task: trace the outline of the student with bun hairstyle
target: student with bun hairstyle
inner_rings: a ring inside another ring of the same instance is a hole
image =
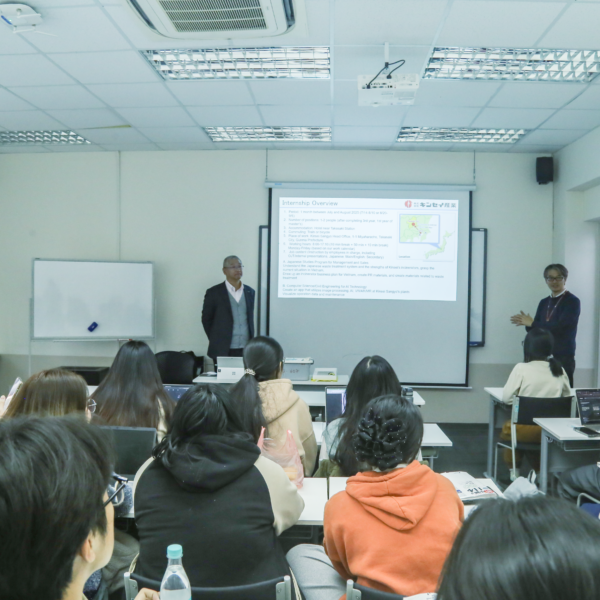
[[[549,330],[533,328],[528,332],[523,343],[524,349],[524,362],[517,364],[513,369],[503,390],[503,402],[513,404],[513,399],[517,396],[545,398],[554,398],[572,395],[568,377],[563,368],[553,355],[554,338]],[[541,443],[541,428],[536,425],[516,425],[518,441],[525,443]],[[511,441],[511,423],[509,419],[503,425],[501,439],[507,441]],[[505,449],[503,455],[506,464],[512,466],[512,451]],[[515,455],[517,469],[522,461],[522,452],[517,451]],[[537,454],[535,457],[532,462],[537,463]]]
[[[144,341],[129,341],[120,348],[108,373],[91,396],[97,404],[97,416],[106,424],[112,426],[141,427],[156,428],[158,441],[164,437],[175,404],[164,389],[154,353]]]
[[[291,380],[282,378],[284,354],[281,345],[271,337],[259,336],[250,340],[244,349],[243,357],[246,373],[232,389],[231,394],[238,402],[256,406],[259,398],[266,425],[266,437],[273,439],[279,448],[285,443],[287,431],[291,429],[304,469],[304,475],[309,476],[313,474],[317,453],[317,445],[312,424],[312,420],[308,406],[293,389]]]
[[[143,576],[160,581],[166,568],[165,552],[168,545],[176,542],[183,546],[185,569],[192,585],[198,587],[225,587],[256,583],[291,574],[278,538],[282,532],[296,523],[304,507],[304,503],[296,488],[279,465],[262,456],[257,444],[261,429],[260,413],[250,404],[236,407],[224,386],[210,384],[191,387],[177,403],[169,432],[153,452],[153,457],[141,468],[136,477],[134,497],[136,522],[140,543],[140,552],[135,571]]]
[[[597,600],[600,596],[600,521],[593,519],[569,503],[542,495],[512,500],[487,501],[471,515],[458,535],[444,568],[436,600]]]
[[[288,552],[287,558],[307,600],[337,600],[345,593],[345,580],[352,579],[362,586],[406,596],[434,592],[444,563],[463,520],[464,508],[451,482],[416,460],[423,436],[423,421],[418,408],[399,395],[388,395],[371,400],[365,409],[354,437],[354,452],[360,467],[360,472],[347,480],[346,489],[330,498],[325,508],[323,547],[307,545],[297,546]]]
[[[79,375],[71,371],[56,368],[42,371],[33,375],[26,380],[12,399],[2,417],[7,418],[32,415],[45,416],[62,416],[72,413],[85,413],[96,407],[88,402],[88,390],[84,379]]]

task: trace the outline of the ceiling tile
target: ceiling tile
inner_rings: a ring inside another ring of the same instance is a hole
[[[175,127],[159,128],[147,128],[139,130],[145,135],[154,142],[159,143],[163,142],[178,143],[211,143],[210,139],[204,131],[198,127]]]
[[[496,128],[519,128],[530,129],[538,127],[541,123],[549,117],[555,111],[548,109],[543,109],[485,108],[473,123],[473,127]]]
[[[70,84],[74,83],[72,79],[43,56],[38,54],[34,55],[2,56],[1,60],[0,77],[0,84],[7,87],[29,85],[33,86],[40,85],[55,85]]]
[[[83,87],[78,85],[68,85],[64,86],[21,87],[12,87],[11,91],[41,109],[71,109],[100,108],[105,106],[104,103],[94,96]]]
[[[600,43],[598,26],[600,22],[600,4],[573,2],[558,21],[538,44],[539,47],[564,48],[599,49]]]
[[[0,89],[0,106],[2,110],[31,110],[35,108],[32,105],[5,89]],[[1,64],[1,58],[0,61]]]
[[[0,55],[9,54],[13,55],[22,54],[28,54],[37,53],[37,49],[26,41],[33,35],[14,35],[8,28],[2,27],[0,30]]]
[[[161,83],[133,83],[131,84],[107,84],[89,85],[88,89],[111,106],[124,108],[129,107],[146,107],[177,106],[178,102]]]
[[[149,64],[138,52],[126,51],[122,52],[92,52],[61,54],[52,54],[51,59],[78,81],[85,84],[118,83],[158,82],[163,81]]]
[[[167,108],[120,108],[115,110],[127,121],[135,127],[186,127],[196,125],[192,119],[183,108],[175,107]]]
[[[106,17],[101,8],[95,7],[75,7],[73,8],[54,8],[43,11],[43,23],[39,29],[54,35],[36,35],[29,38],[30,42],[42,51],[47,53],[58,52],[73,52],[130,49],[130,45],[111,21]]]
[[[21,146],[5,145],[7,146],[0,145],[0,153],[5,154],[19,154],[42,153],[50,153],[50,150],[43,146]]]
[[[585,84],[573,83],[506,82],[488,106],[508,108],[558,108],[567,103],[585,89]]]
[[[45,145],[51,152],[105,152],[104,148],[95,144],[83,144],[79,145],[75,144],[67,145]]]
[[[437,127],[468,127],[479,113],[480,108],[469,108],[449,107],[451,108],[413,106],[410,109],[402,125],[406,126]]]
[[[65,124],[66,126],[74,129],[92,127],[107,127],[127,124],[118,114],[113,111],[108,109],[87,109],[85,110],[51,110],[47,111],[51,116]]]
[[[454,144],[442,143],[418,143],[414,144],[406,143],[395,143],[391,148],[392,150],[397,151],[399,150],[404,151],[433,151],[442,152],[450,150]]]
[[[600,87],[593,86],[589,86],[587,90],[569,104],[566,108],[571,109],[596,109],[600,108]]]
[[[285,106],[258,106],[266,126],[316,126],[320,127],[329,126],[331,121],[330,112],[330,107],[326,106],[295,106],[291,107]]]
[[[384,47],[382,42],[379,46],[335,46],[335,60],[334,79],[345,79],[354,80],[356,86],[358,75],[371,75],[375,76],[384,65]],[[407,61],[396,73],[400,74],[421,73],[429,57],[430,49],[421,47],[404,47],[390,46],[390,61],[396,61],[400,59]]]
[[[199,126],[260,126],[264,124],[258,109],[254,106],[238,106],[234,107],[212,106],[207,106],[203,107],[188,107],[187,109]]]
[[[335,105],[341,105],[358,106],[358,89],[357,80],[352,81],[334,81],[334,101]]]
[[[268,105],[278,104],[293,105],[325,105],[330,103],[331,89],[331,80],[283,80],[273,80],[253,81],[249,82],[251,90],[257,104]]]
[[[94,0],[36,0],[35,5],[35,9],[42,9],[55,8],[58,4],[60,7],[83,6],[92,6],[95,4]],[[40,10],[43,18],[45,11]]]
[[[336,126],[378,126],[382,127],[389,126],[399,128],[410,107],[405,106],[379,107],[337,106],[334,111],[334,122]]]
[[[66,129],[64,125],[40,111],[2,111],[0,114],[0,125],[8,130],[13,131],[52,130],[61,130]]]
[[[105,150],[114,152],[119,151],[156,151],[162,149],[154,143],[150,143],[130,144],[126,143],[116,144],[102,144],[102,146]]]
[[[587,130],[563,130],[539,129],[530,133],[522,139],[522,143],[530,145],[556,144],[567,145],[578,139],[587,133]]]
[[[585,129],[590,130],[600,126],[600,110],[569,110],[563,109],[555,114],[543,124],[543,128],[556,129]]]
[[[335,126],[333,132],[333,141],[335,144],[344,143],[353,143],[358,144],[362,143],[375,144],[392,144],[396,141],[400,127],[355,127]]]
[[[86,139],[99,144],[118,144],[122,143],[127,144],[148,143],[150,140],[141,134],[140,132],[133,128],[119,128],[111,129],[99,128],[94,130],[92,129],[82,130],[81,133]]]
[[[557,151],[561,149],[564,145],[553,145],[549,144],[545,145],[536,145],[516,144],[509,149],[510,153],[520,153],[547,154],[552,154]]]
[[[416,96],[415,105],[422,106],[449,106],[472,107],[484,107],[489,100],[502,84],[498,82],[482,81],[473,82],[471,81],[447,81],[439,79],[426,79],[420,81],[420,86]]]
[[[478,46],[531,47],[550,25],[566,4],[559,2],[502,1],[494,0],[485,1],[457,0],[453,5],[436,44],[438,46]]]
[[[212,142],[208,143],[181,143],[161,142],[157,144],[161,150],[168,151],[198,151],[213,150],[217,149],[215,145]]]
[[[250,105],[255,103],[250,93],[246,82],[242,81],[203,81],[197,82],[193,81],[177,81],[175,82],[167,82],[166,85],[177,98],[186,106],[221,105]]]
[[[430,45],[441,20],[446,2],[441,0],[405,0],[401,2],[394,0],[338,0],[335,5],[335,43],[342,45],[361,45],[366,44],[383,45],[383,43],[410,45],[417,44]]]

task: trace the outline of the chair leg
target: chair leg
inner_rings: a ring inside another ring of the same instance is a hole
[[[515,423],[511,421],[511,439],[512,461],[512,468],[510,478],[513,482],[517,477],[516,461],[515,448],[517,442],[516,427]]]

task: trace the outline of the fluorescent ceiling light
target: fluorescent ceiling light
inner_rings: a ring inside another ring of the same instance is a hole
[[[257,142],[261,141],[320,142],[331,142],[331,127],[205,127],[205,130],[214,142]]]
[[[405,143],[426,142],[467,143],[515,143],[526,134],[529,130],[517,129],[480,129],[456,128],[402,127],[400,131],[397,141]]]
[[[436,47],[430,58],[423,77],[459,80],[499,80],[577,82],[590,82],[600,71],[600,51],[592,50],[483,48]]]
[[[328,47],[266,47],[264,48],[246,48],[179,50],[151,50],[141,51],[142,55],[147,59],[163,78],[170,80],[187,80],[256,79],[288,78],[299,79],[328,79],[330,75],[330,52]]]
[[[51,144],[90,144],[92,143],[76,133],[72,131],[9,131],[7,132],[0,132],[0,145],[15,144],[26,144],[30,145]]]

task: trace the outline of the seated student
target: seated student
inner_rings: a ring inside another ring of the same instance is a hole
[[[597,463],[592,464],[565,470],[558,475],[558,480],[557,491],[560,496],[568,500],[576,501],[580,493],[584,493],[597,499],[600,500],[600,468]],[[594,504],[594,508],[600,508],[600,504]]]
[[[94,403],[88,401],[88,390],[84,379],[79,375],[71,371],[56,368],[42,371],[33,375],[26,380],[12,399],[4,413],[4,418],[30,415],[61,416],[71,413],[92,413],[95,407]]]
[[[304,475],[309,476],[313,474],[317,453],[317,445],[312,424],[312,420],[308,406],[295,392],[289,379],[281,379],[284,355],[282,347],[275,339],[265,336],[259,336],[250,340],[244,349],[243,356],[246,373],[230,392],[237,402],[255,404],[258,397],[262,403],[262,410],[266,423],[266,437],[273,439],[279,448],[284,444],[288,429],[292,432],[304,469]]]
[[[165,553],[168,545],[175,542],[183,546],[185,569],[192,586],[205,587],[237,586],[265,581],[291,573],[277,535],[297,522],[304,506],[303,500],[280,466],[261,455],[257,442],[262,428],[258,410],[248,404],[239,408],[247,414],[238,412],[229,394],[222,386],[210,384],[191,387],[177,403],[168,434],[154,450],[154,458],[149,460],[138,473],[134,495],[135,515],[140,542],[140,552],[135,571],[145,577],[160,580],[165,569]]]
[[[97,415],[106,425],[133,427],[156,427],[158,442],[164,437],[174,406],[174,402],[164,389],[158,369],[155,355],[144,341],[129,341],[120,348],[108,373],[91,396],[97,404]]]
[[[597,600],[600,596],[600,522],[592,519],[573,505],[560,500],[540,495],[518,499],[487,501],[471,515],[458,535],[444,568],[436,600]]]
[[[568,377],[561,365],[552,355],[553,349],[553,336],[549,331],[542,329],[531,329],[527,334],[524,341],[524,362],[515,365],[503,390],[503,399],[505,403],[512,404],[514,396],[546,398],[553,398],[572,395]],[[541,443],[541,428],[536,425],[517,425],[517,440],[526,443]],[[500,438],[506,441],[511,441],[511,423],[509,419],[504,424]],[[512,452],[507,449],[503,452],[505,464],[512,466]],[[516,452],[515,456],[517,469],[520,465],[522,458],[522,452]],[[535,467],[539,464],[539,454],[530,457]]]
[[[356,432],[366,406],[373,398],[390,394],[401,395],[402,387],[394,370],[387,360],[379,356],[375,355],[363,358],[354,369],[350,378],[346,391],[346,408],[343,415],[329,424],[324,432],[321,450],[321,458],[327,457],[335,462],[343,476],[353,476],[359,471],[358,463],[354,454],[352,441],[354,433]],[[338,446],[341,440],[341,446],[338,454]]]
[[[307,600],[337,600],[345,593],[345,580],[352,579],[364,586],[407,596],[435,592],[439,576],[464,516],[463,505],[450,481],[415,460],[422,440],[423,422],[419,409],[397,394],[372,399],[366,407],[354,438],[355,453],[360,465],[360,473],[348,479],[345,490],[331,497],[324,509],[324,546],[298,545],[288,552],[287,559]]]
[[[0,424],[0,596],[3,600],[29,600],[35,598],[46,600],[82,600],[84,585],[89,576],[108,562],[113,549],[113,507],[106,489],[111,479],[111,450],[102,432],[82,419],[73,417],[45,418],[30,416],[26,418],[1,419]],[[142,590],[135,600],[158,600],[158,593]]]

